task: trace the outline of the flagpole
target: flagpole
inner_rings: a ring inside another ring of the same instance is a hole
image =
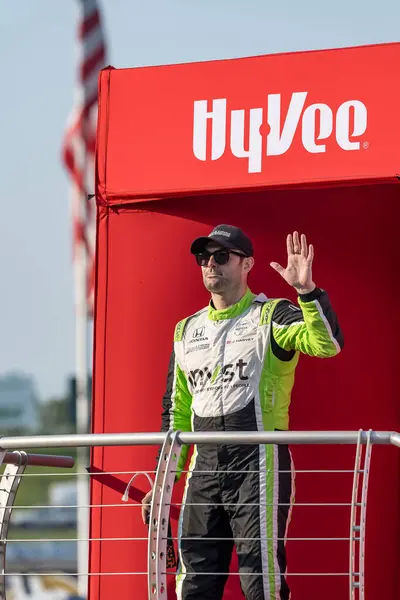
[[[105,64],[106,48],[101,16],[97,0],[78,0],[78,76],[73,110],[67,126],[63,146],[63,160],[72,181],[72,195],[71,202],[74,233],[75,333],[76,413],[76,428],[78,433],[87,433],[89,428],[90,396],[88,388],[89,372],[88,368],[91,357],[92,344],[89,340],[89,317],[92,313],[91,301],[93,294],[92,283],[89,284],[88,273],[93,274],[94,242],[94,233],[93,222],[96,212],[88,202],[88,191],[93,189],[94,181],[94,172],[93,165],[95,149],[98,74]],[[89,455],[86,448],[77,449],[77,469],[82,475],[77,475],[77,563],[79,595],[86,599],[88,592],[88,576],[83,574],[89,573],[89,558],[90,488],[88,476],[83,474],[89,463]]]
[[[85,245],[81,242],[76,248],[75,271],[75,305],[76,369],[76,428],[78,433],[88,433],[89,423],[88,361],[89,357],[88,330],[87,256]],[[83,475],[88,464],[88,454],[86,448],[77,448],[77,471],[81,474],[77,476],[77,537],[79,541],[77,542],[78,592],[83,598],[87,598],[88,590],[88,577],[82,573],[88,573],[89,541],[85,541],[89,539],[89,483],[87,475]]]

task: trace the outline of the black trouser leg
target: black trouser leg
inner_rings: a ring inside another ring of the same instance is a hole
[[[177,595],[179,600],[222,600],[227,576],[217,573],[228,573],[233,545],[232,533],[228,517],[223,506],[217,506],[221,501],[217,474],[201,475],[195,473],[190,476],[185,505],[182,510],[181,518],[180,565],[179,569],[180,573],[177,577]],[[192,503],[199,503],[203,506],[191,506]],[[213,538],[229,538],[218,541]]]
[[[235,462],[235,469],[243,472],[238,474],[226,473],[222,494],[223,502],[226,503],[238,556],[241,585],[246,600],[289,600],[290,592],[284,575],[286,568],[286,558],[284,540],[287,524],[292,487],[290,452],[286,446],[278,446],[266,445],[249,451],[250,459],[244,460],[242,464]],[[277,471],[289,471],[281,473]]]

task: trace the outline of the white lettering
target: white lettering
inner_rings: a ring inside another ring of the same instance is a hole
[[[354,140],[365,133],[367,128],[367,108],[361,101],[355,100],[346,101],[340,105],[335,114],[326,103],[317,103],[306,106],[308,92],[295,92],[291,96],[286,114],[282,116],[282,103],[281,94],[271,94],[267,96],[266,119],[269,129],[266,139],[265,150],[266,156],[277,156],[285,154],[291,147],[297,132],[300,128],[302,147],[311,154],[327,152],[327,144],[322,142],[334,136],[339,147],[346,151],[360,150],[361,146],[360,140]],[[249,173],[258,173],[262,172],[263,148],[263,136],[261,130],[264,122],[264,108],[251,108],[247,110],[240,109],[230,110],[230,149],[233,156],[247,159]],[[194,156],[201,161],[207,161],[207,130],[211,128],[211,161],[219,160],[226,152],[227,99],[213,99],[211,112],[206,100],[194,101],[193,147]],[[248,139],[245,140],[245,124],[246,112],[248,116]],[[212,121],[209,128],[207,120]]]
[[[333,114],[331,109],[325,104],[315,104],[309,106],[304,113],[302,123],[302,142],[306,150],[311,153],[322,153],[326,151],[326,144],[316,144],[317,140],[321,140],[329,138],[333,130]],[[316,135],[316,121],[317,113],[319,113],[320,120],[318,138]]]
[[[344,150],[360,150],[360,141],[351,142],[349,138],[361,136],[365,133],[367,126],[367,110],[365,106],[362,102],[356,100],[344,102],[338,109],[336,117],[336,139],[339,146]],[[354,122],[352,135],[350,133],[350,111],[351,107],[354,111]]]
[[[248,157],[248,170],[250,173],[261,172],[262,168],[262,137],[260,132],[260,128],[263,118],[263,110],[260,108],[256,109],[250,109],[249,114],[249,131],[248,150],[245,150],[244,138],[245,128],[245,110],[233,110],[231,113],[231,138],[230,143],[232,154],[239,158]]]
[[[226,232],[222,230],[216,230],[211,233],[209,237],[215,236],[220,235],[218,236],[223,236],[230,237],[231,235],[231,233],[230,232]]]
[[[207,112],[207,101],[195,101],[194,106],[193,148],[194,155],[201,161],[206,161],[207,157],[207,120],[210,119],[212,123],[211,146],[211,160],[217,160],[224,154],[226,141],[226,99],[217,99],[212,102],[212,112]]]
[[[280,155],[285,153],[291,146],[301,115],[308,92],[293,93],[282,129],[280,133],[281,115],[281,94],[272,94],[268,96],[268,123],[270,127],[270,132],[267,137],[267,155]]]

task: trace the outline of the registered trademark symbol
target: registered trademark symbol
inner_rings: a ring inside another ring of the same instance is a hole
[[[363,142],[363,149],[368,149],[369,147],[369,143],[367,142]]]

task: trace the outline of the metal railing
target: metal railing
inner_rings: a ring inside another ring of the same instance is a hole
[[[349,578],[349,600],[365,600],[365,549],[368,488],[372,445],[394,445],[400,448],[400,433],[371,431],[259,432],[189,432],[105,434],[92,434],[4,437],[0,441],[0,460],[7,465],[1,481],[0,500],[0,520],[1,524],[0,553],[2,572],[0,576],[0,599],[5,598],[5,576],[12,573],[5,572],[6,544],[16,540],[8,540],[8,528],[12,509],[20,480],[27,465],[69,467],[73,466],[73,458],[67,457],[25,454],[25,451],[6,452],[13,449],[94,447],[115,446],[162,445],[160,458],[155,476],[150,514],[148,537],[104,538],[108,540],[140,540],[148,542],[147,563],[147,573],[124,572],[120,573],[72,573],[78,576],[103,575],[147,575],[149,599],[167,600],[167,576],[174,573],[167,569],[167,543],[178,538],[168,533],[171,507],[181,507],[184,503],[172,503],[172,496],[179,457],[182,445],[203,444],[279,444],[301,445],[316,444],[343,444],[356,446],[354,469],[330,471],[340,473],[346,472],[354,474],[351,497],[347,503],[303,503],[296,506],[347,506],[350,510],[349,537],[311,538],[285,538],[290,541],[303,540],[347,541],[349,546],[349,571],[338,573],[288,573],[287,576],[337,576]],[[114,471],[109,473],[88,473],[89,477],[95,475],[121,474],[132,475],[119,504],[89,504],[86,508],[100,508],[108,506],[126,507],[129,488],[136,476],[142,472],[152,482],[149,472]],[[82,541],[78,539],[60,538],[56,541]],[[102,541],[103,538],[93,538],[85,541]],[[329,471],[308,470],[309,473]],[[142,506],[139,502],[128,506]],[[43,539],[38,541],[46,542],[51,540]],[[83,474],[72,473],[78,477]]]
[[[0,464],[6,466],[2,475],[0,485],[0,598],[5,600],[6,594],[5,570],[6,564],[6,553],[8,537],[8,531],[14,502],[22,477],[27,466],[57,467],[60,468],[70,468],[74,466],[74,458],[65,456],[56,456],[40,454],[28,454],[24,451],[7,452],[4,448],[0,452]]]

